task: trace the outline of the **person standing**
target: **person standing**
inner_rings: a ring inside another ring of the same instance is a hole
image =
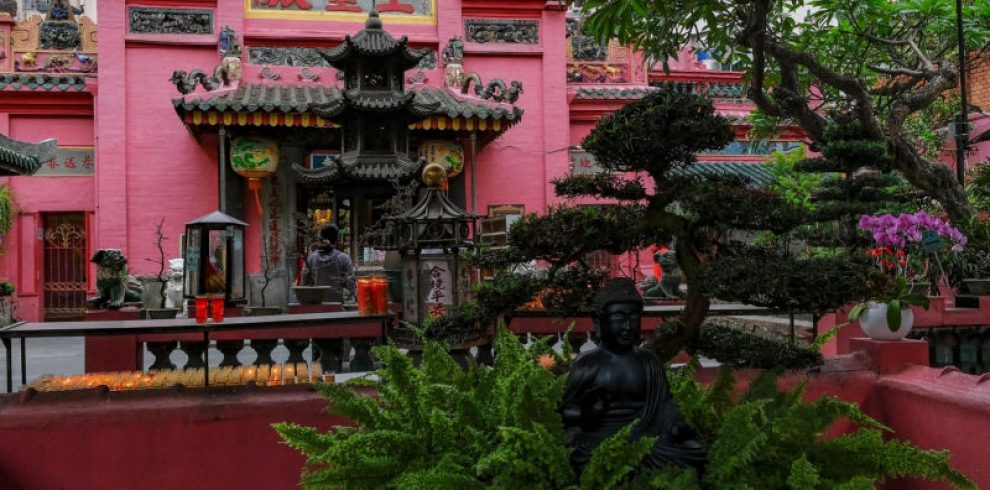
[[[319,231],[322,242],[320,248],[308,255],[302,270],[302,281],[305,286],[330,286],[330,292],[326,301],[335,302],[343,302],[343,289],[349,290],[353,296],[355,292],[355,282],[354,267],[349,255],[340,251],[335,248],[339,235],[339,228],[333,224],[327,224]]]

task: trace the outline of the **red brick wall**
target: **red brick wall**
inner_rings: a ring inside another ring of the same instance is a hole
[[[978,62],[972,64],[969,68],[968,89],[969,103],[979,107],[982,110],[990,110],[990,55],[983,55]]]

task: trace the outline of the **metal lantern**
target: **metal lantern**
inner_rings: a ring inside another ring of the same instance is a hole
[[[247,224],[219,211],[217,211],[189,222],[185,225],[184,246],[184,269],[183,288],[184,296],[188,298],[206,295],[224,295],[226,302],[245,300],[245,262],[244,237]]]
[[[431,163],[423,170],[423,179],[427,186],[426,194],[423,199],[407,211],[399,215],[388,219],[387,227],[392,231],[392,241],[385,248],[399,251],[402,257],[402,280],[403,318],[407,321],[420,322],[429,317],[438,316],[448,309],[464,301],[468,298],[475,275],[469,264],[459,256],[461,251],[476,248],[469,235],[479,216],[467,212],[452,202],[441,189],[446,182],[447,170],[441,164]]]
[[[232,141],[230,161],[232,169],[238,174],[248,179],[248,187],[255,195],[257,206],[260,214],[262,210],[260,197],[261,181],[277,171],[279,160],[279,148],[277,142],[267,139],[251,137],[238,137]]]

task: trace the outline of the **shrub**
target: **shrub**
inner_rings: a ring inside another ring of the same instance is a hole
[[[427,341],[419,368],[393,345],[375,348],[383,364],[377,379],[356,379],[347,384],[318,385],[317,389],[331,401],[330,411],[355,421],[357,428],[339,427],[328,433],[290,423],[274,424],[284,441],[307,457],[301,483],[304,488],[379,489],[522,489],[758,488],[779,489],[872,488],[889,477],[914,476],[946,481],[958,488],[976,488],[966,477],[949,466],[947,452],[922,450],[902,441],[884,439],[890,430],[860,411],[856,405],[826,396],[806,404],[802,399],[804,384],[791,391],[779,391],[775,372],[766,372],[751,383],[747,392],[734,402],[735,382],[732,370],[726,366],[711,388],[698,383],[690,366],[670,375],[671,389],[686,421],[695,427],[709,449],[709,464],[702,477],[689,470],[670,468],[658,473],[637,473],[633,470],[655,442],[649,438],[629,441],[629,426],[600,445],[579,479],[572,470],[559,405],[563,392],[570,352],[554,353],[547,338],[536,342],[528,351],[502,326],[495,339],[495,367],[472,366],[463,371],[441,344]],[[840,417],[861,427],[854,432],[826,440],[821,436]],[[376,388],[378,396],[357,394],[355,385]]]

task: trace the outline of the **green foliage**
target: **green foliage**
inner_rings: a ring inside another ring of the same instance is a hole
[[[791,344],[768,339],[733,328],[721,325],[707,324],[703,327],[695,352],[714,359],[727,359],[725,365],[740,368],[802,370],[813,368],[822,364],[823,358],[819,352]]]
[[[586,150],[594,154],[600,165],[607,169],[615,171],[645,171],[656,179],[661,179],[674,167],[695,163],[695,154],[704,150],[718,150],[734,139],[733,130],[725,118],[715,115],[714,107],[709,100],[691,95],[660,90],[603,118],[581,144]]]
[[[828,397],[821,397],[811,402],[803,402],[804,384],[790,391],[780,391],[775,372],[764,372],[750,383],[750,389],[735,401],[731,370],[725,368],[716,382],[709,388],[695,381],[693,368],[688,366],[670,375],[671,389],[686,421],[697,429],[710,444],[709,465],[700,482],[694,488],[798,488],[802,489],[873,488],[887,479],[905,476],[904,470],[915,469],[914,476],[947,482],[958,488],[976,488],[974,484],[948,464],[948,454],[943,451],[924,451],[901,441],[883,439],[882,434],[890,430],[865,414],[854,404]],[[839,419],[846,419],[860,427],[855,431],[832,438],[822,437],[827,429]],[[667,481],[673,481],[678,471],[668,472]]]
[[[274,426],[287,444],[301,452],[308,458],[301,482],[304,488],[378,489],[383,488],[463,488],[540,489],[617,488],[649,448],[650,440],[634,441],[629,452],[628,430],[611,438],[594,455],[580,482],[571,470],[562,421],[556,409],[562,395],[566,377],[541,367],[537,359],[544,349],[526,350],[510,332],[501,328],[495,342],[496,355],[494,368],[473,366],[463,371],[440,343],[426,342],[421,366],[417,367],[394,346],[376,347],[375,354],[384,362],[376,380],[362,380],[352,384],[318,385],[318,390],[331,401],[330,411],[356,421],[358,429],[341,427],[324,435],[314,429],[285,422]],[[379,396],[365,395],[355,391],[356,385],[375,387]]]
[[[8,281],[0,281],[0,297],[7,297],[11,296],[15,293],[16,289],[15,285]]]
[[[784,311],[808,312],[823,315],[847,304],[873,297],[882,278],[864,254],[836,254],[829,257],[796,257],[773,248],[740,246],[727,253],[721,254],[702,268],[696,284],[707,294],[722,299],[769,307]]]
[[[9,185],[0,185],[0,236],[6,236],[10,230],[13,223],[14,205],[11,190]]]
[[[973,174],[967,185],[967,189],[971,201],[977,209],[985,212],[990,210],[990,167],[989,162],[981,162],[972,172]]]
[[[921,450],[899,440],[885,441],[881,434],[890,431],[849,403],[827,397],[803,403],[803,385],[791,391],[779,391],[775,373],[764,373],[752,381],[743,396],[737,397],[733,369],[724,366],[711,387],[695,381],[693,363],[670,374],[668,382],[681,413],[709,448],[709,463],[703,476],[687,469],[667,468],[659,472],[633,472],[655,441],[652,437],[630,440],[630,426],[616,433],[597,448],[579,480],[571,469],[562,420],[557,410],[563,394],[567,371],[542,368],[538,358],[549,355],[555,363],[566,363],[571,355],[553,353],[548,339],[539,339],[529,351],[502,326],[495,340],[495,367],[471,366],[463,371],[441,344],[427,341],[419,368],[393,346],[377,347],[375,352],[384,363],[376,379],[360,379],[347,384],[317,385],[317,389],[331,401],[330,411],[354,421],[358,427],[338,427],[327,433],[289,423],[274,424],[284,442],[307,456],[300,484],[307,489],[531,489],[667,489],[800,488],[805,489],[872,488],[889,477],[914,476],[946,481],[958,488],[969,489],[976,487],[948,464],[947,452]],[[834,438],[823,438],[825,431],[838,419],[848,419],[862,429]],[[369,386],[378,394],[358,390]]]
[[[806,158],[806,154],[802,146],[796,150],[789,152],[776,152],[768,157],[766,166],[770,171],[774,179],[769,190],[779,193],[788,203],[806,212],[811,212],[815,210],[815,206],[812,202],[812,193],[821,186],[825,176],[796,171],[796,164]]]

